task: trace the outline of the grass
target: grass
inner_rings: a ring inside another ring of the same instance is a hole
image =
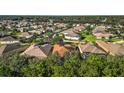
[[[123,36],[124,36],[124,32],[123,34],[120,35]]]
[[[122,40],[123,39],[116,38],[112,38],[111,41],[113,42],[117,42]]]
[[[116,43],[120,44],[124,44],[124,40],[119,40],[121,41],[116,41]]]
[[[53,33],[50,32],[46,32],[48,33],[45,33],[45,35],[49,36]]]
[[[94,42],[96,41],[96,38],[94,36],[90,35],[86,35],[83,41]]]
[[[2,44],[0,44],[0,47],[4,45]]]
[[[85,30],[87,31],[83,31],[79,34],[83,37],[86,37],[81,40],[82,41],[87,42],[85,41],[90,42],[95,42],[96,41],[96,37],[91,34],[90,31]]]

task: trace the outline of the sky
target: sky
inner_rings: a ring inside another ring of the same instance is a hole
[[[0,15],[124,15],[123,0],[0,0]]]

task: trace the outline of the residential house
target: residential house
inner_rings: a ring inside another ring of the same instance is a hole
[[[41,31],[39,30],[29,30],[31,31],[27,31],[29,32],[33,34],[33,33],[40,34],[41,34]]]
[[[84,26],[87,27],[91,25],[92,24],[86,23],[85,22]]]
[[[76,47],[74,45],[70,44],[64,44],[64,46],[67,50],[72,51],[76,50]]]
[[[22,32],[19,36],[19,37],[26,38],[31,38],[33,36],[28,32]]]
[[[42,58],[40,59],[47,57],[49,54],[51,50],[52,46],[50,44],[40,45],[36,45],[34,44],[32,45],[24,51],[21,55],[25,55],[32,56],[39,58]]]
[[[65,53],[69,51],[63,46],[59,44],[55,44],[53,48],[53,53],[52,51],[53,54],[56,53],[61,57],[64,57]]]
[[[17,30],[21,32],[24,32],[24,28],[18,27]]]
[[[62,28],[66,28],[68,24],[64,23],[54,23],[54,26],[60,29]]]
[[[93,35],[98,39],[103,39],[101,38],[109,39],[110,36],[112,36],[112,34],[108,33],[104,30],[106,30],[106,27],[104,26],[97,26],[92,32]]]
[[[83,25],[79,25],[75,27],[74,26],[73,31],[76,33],[78,33],[85,29],[85,26]]]
[[[91,42],[87,42],[89,43],[82,44],[81,43],[78,47],[81,54],[84,53],[88,53],[101,54],[106,54],[106,52],[99,47],[93,43]]]
[[[106,25],[107,30],[108,29],[112,28],[112,25]]]
[[[69,29],[67,30],[66,30],[62,32],[64,36],[65,39],[74,40],[79,40],[80,39],[80,35],[74,32],[73,29]]]
[[[8,44],[19,43],[19,40],[16,39],[10,36],[5,37],[0,39],[0,44]]]
[[[88,57],[89,53],[97,54],[104,55],[106,54],[106,52],[94,44],[94,43],[89,42],[85,44],[80,44],[78,47],[82,58],[85,59]]]
[[[110,42],[98,41],[95,43],[105,51],[111,55],[115,56],[116,55],[120,56],[124,55],[124,46],[122,46],[122,45]]]
[[[113,35],[106,33],[94,33],[93,35],[98,39],[103,39],[101,38],[109,39],[111,35],[112,36]]]
[[[46,27],[46,31],[52,31],[50,32],[54,31],[54,27]]]
[[[2,45],[0,48],[0,56],[13,53],[18,52],[24,51],[27,47],[28,46],[23,46],[19,44],[9,44],[7,45]]]

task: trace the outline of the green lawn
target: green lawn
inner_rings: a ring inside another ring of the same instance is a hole
[[[112,38],[111,41],[113,42],[117,42],[122,40],[123,39],[116,38]]]
[[[94,42],[96,41],[96,38],[94,36],[90,35],[86,35],[83,41]]]
[[[82,41],[87,42],[85,41],[90,42],[95,42],[96,41],[96,37],[92,35],[90,31],[84,30],[86,31],[83,31],[79,34],[83,37],[86,37],[80,41]]]
[[[0,47],[4,45],[5,44],[0,44]]]
[[[120,35],[123,36],[124,36],[124,32],[123,34]]]

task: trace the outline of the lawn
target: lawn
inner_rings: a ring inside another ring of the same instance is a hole
[[[96,38],[94,36],[90,35],[86,35],[83,41],[94,42],[96,41]]]
[[[0,44],[0,47],[4,45],[5,44]]]
[[[123,36],[124,36],[124,32],[123,34],[120,35]]]
[[[123,40],[119,38],[112,38],[111,41],[113,42],[117,42]]]
[[[124,41],[122,40],[120,41],[115,42],[119,44],[124,44]]]

